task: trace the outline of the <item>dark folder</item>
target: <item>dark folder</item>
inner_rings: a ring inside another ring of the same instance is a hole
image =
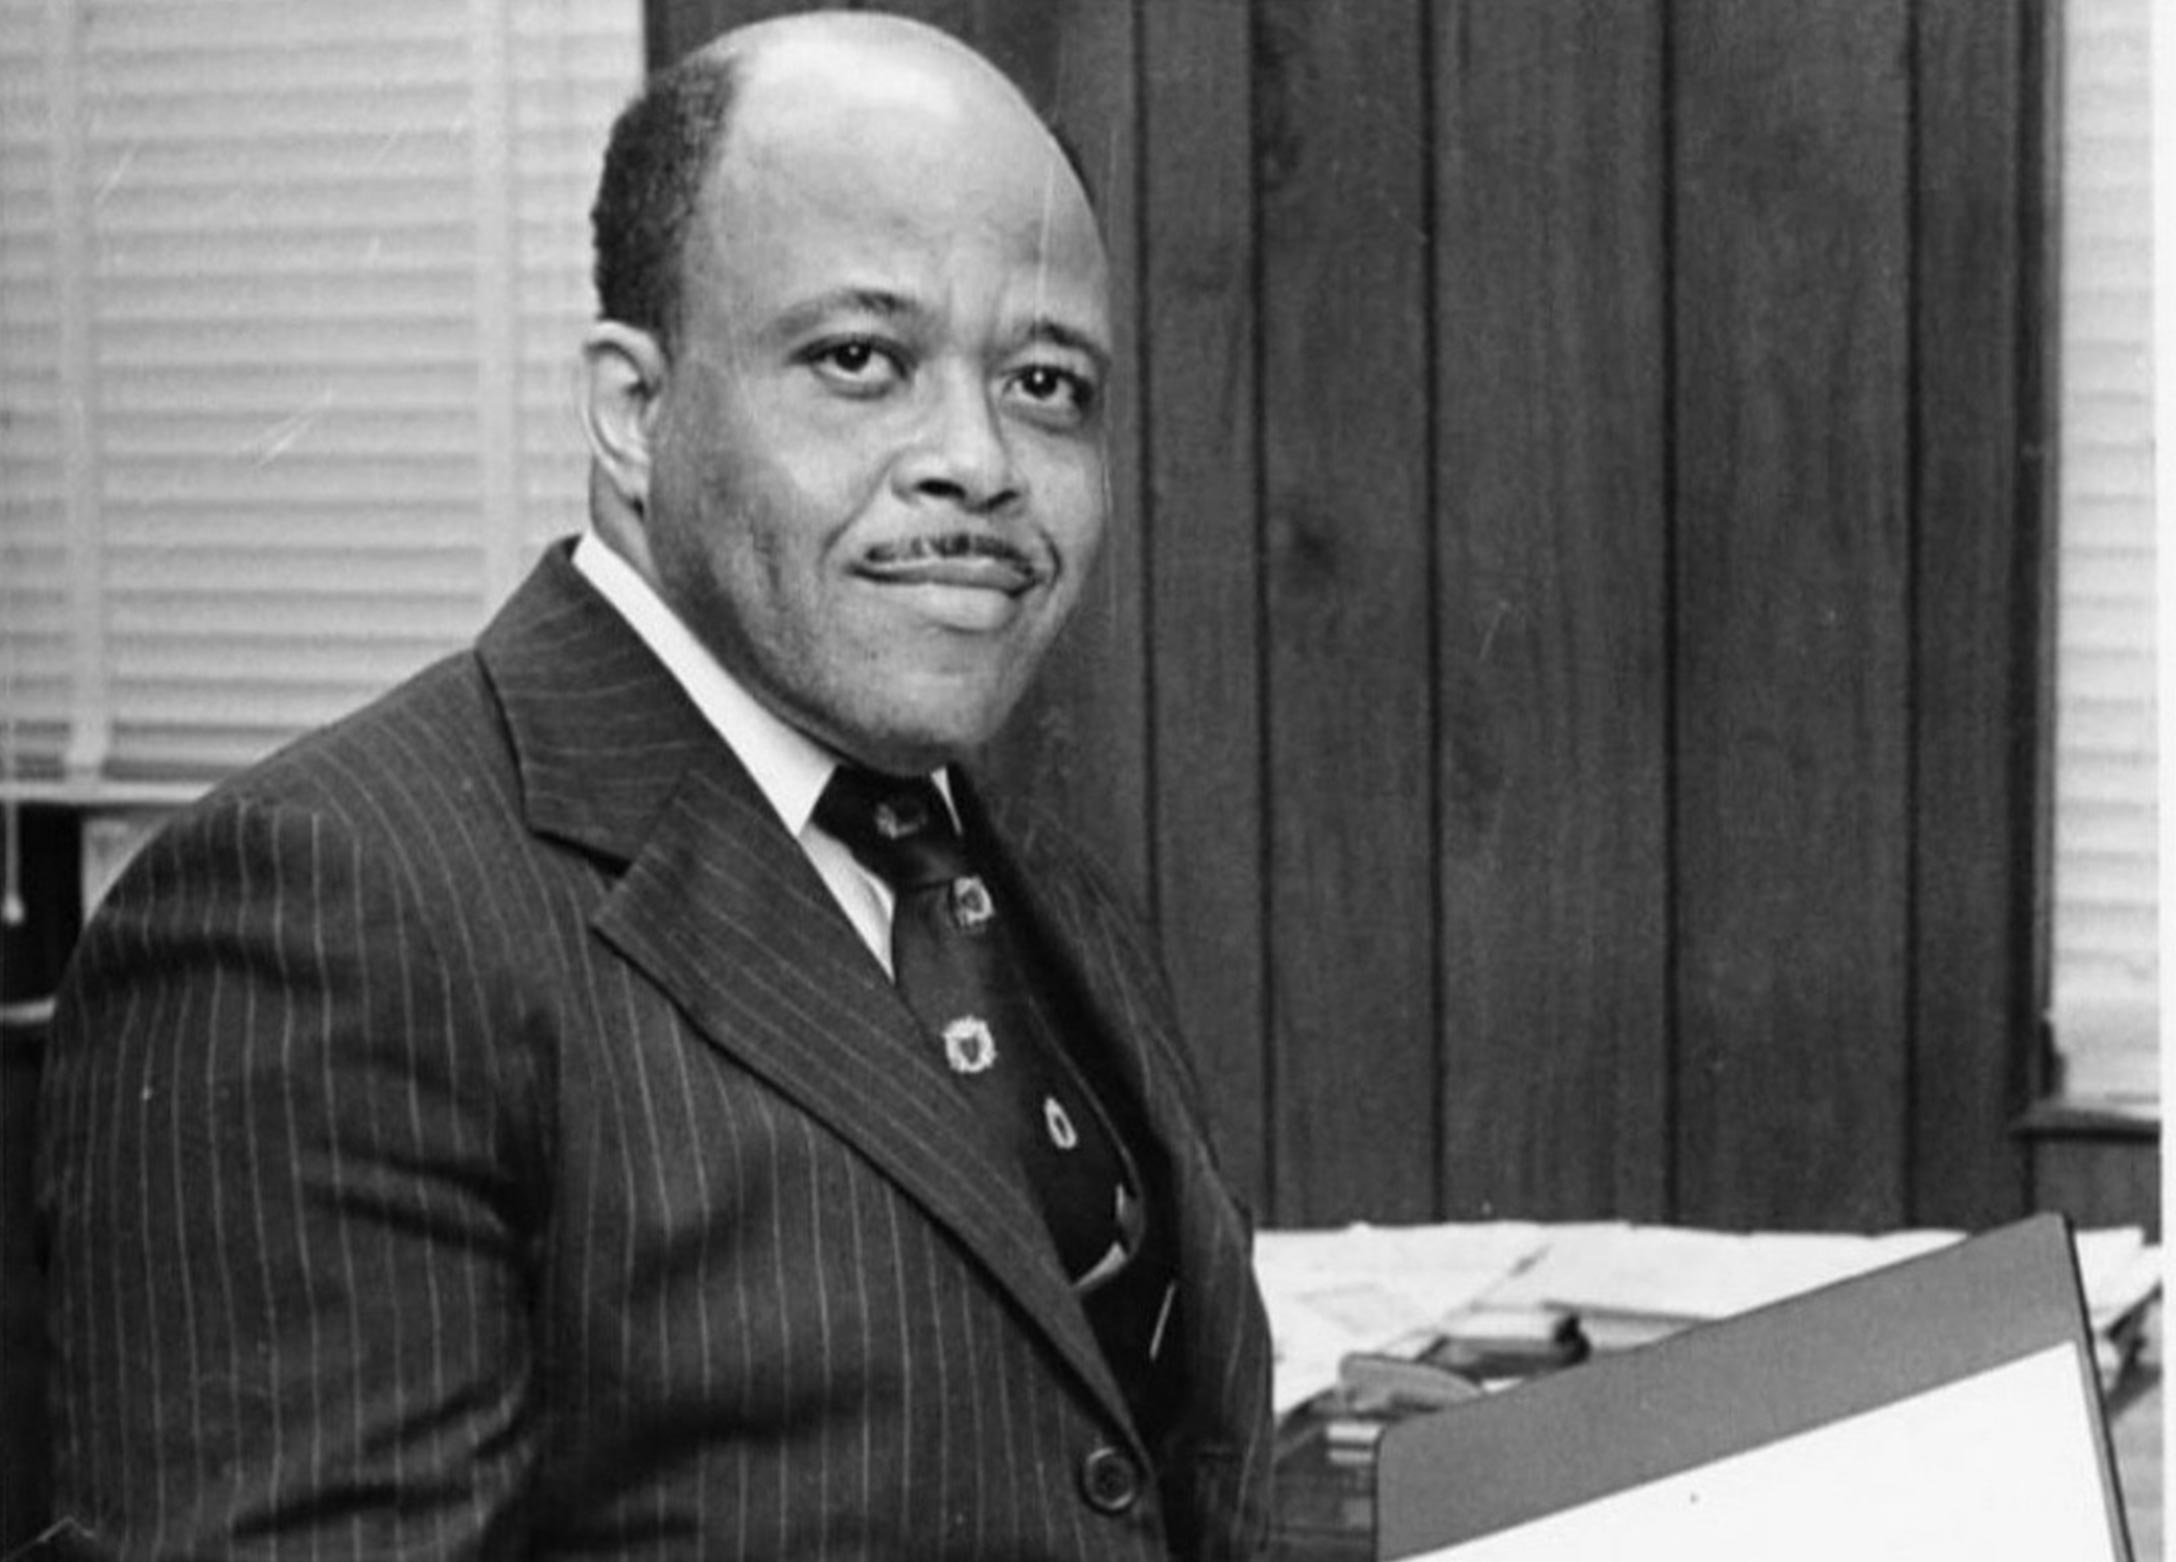
[[[1492,1562],[1559,1556],[1972,1557],[1978,1562],[2131,1561],[2067,1223],[2044,1215],[1873,1273],[1392,1428],[1380,1443],[1377,1486],[1378,1556]]]

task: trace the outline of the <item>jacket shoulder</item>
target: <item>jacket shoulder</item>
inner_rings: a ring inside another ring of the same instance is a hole
[[[463,790],[495,773],[511,778],[514,766],[497,702],[474,650],[464,650],[440,659],[349,714],[292,741],[215,789],[205,801],[272,803],[352,809],[365,796],[379,800],[438,778],[441,783],[459,778]]]

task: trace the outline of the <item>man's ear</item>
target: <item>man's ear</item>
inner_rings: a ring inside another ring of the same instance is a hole
[[[585,429],[598,471],[627,510],[637,517],[647,514],[652,452],[665,377],[666,358],[655,338],[645,331],[613,321],[595,323],[583,341],[585,380],[583,405]]]

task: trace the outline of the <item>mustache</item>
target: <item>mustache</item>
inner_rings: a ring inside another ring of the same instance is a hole
[[[865,555],[870,562],[879,565],[896,565],[986,557],[1032,575],[1040,572],[1036,563],[1025,551],[1001,537],[979,532],[956,531],[914,536],[872,546]]]

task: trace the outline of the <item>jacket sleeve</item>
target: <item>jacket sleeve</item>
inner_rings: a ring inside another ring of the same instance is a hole
[[[520,1132],[489,1018],[488,982],[464,966],[454,930],[433,925],[396,839],[365,849],[361,834],[330,812],[220,801],[197,810],[146,849],[87,932],[58,1004],[41,1108],[38,1197],[49,1258],[57,1513],[103,1555],[470,1556],[517,1550],[509,1519],[533,1454],[523,1409],[535,1367],[525,1326],[524,1193],[513,1171]]]

